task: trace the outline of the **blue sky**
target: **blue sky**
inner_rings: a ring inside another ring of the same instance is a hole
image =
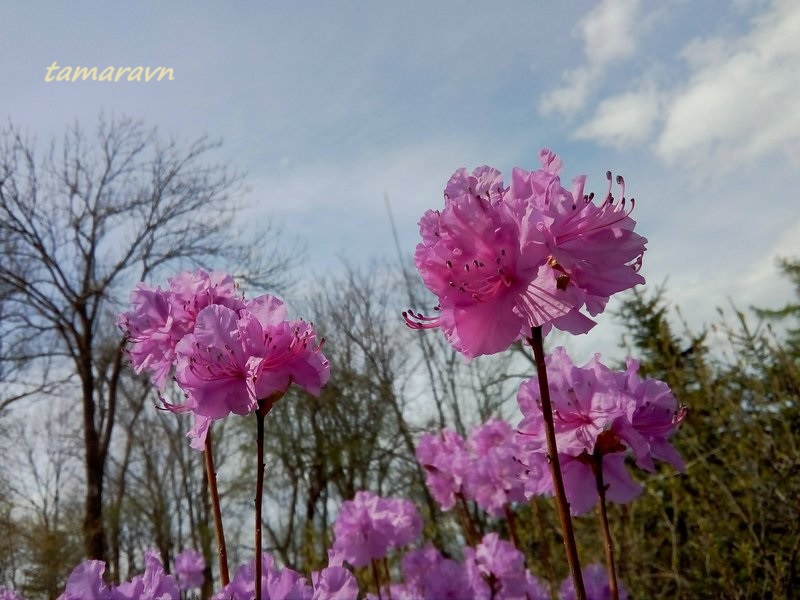
[[[637,198],[637,229],[651,241],[642,272],[652,285],[668,280],[671,295],[693,325],[715,320],[714,307],[733,299],[738,305],[778,305],[789,299],[789,287],[777,279],[776,256],[800,255],[800,203],[795,199],[800,177],[800,4],[794,0],[614,0],[553,3],[510,0],[501,3],[415,0],[399,3],[336,1],[324,3],[64,2],[4,3],[0,11],[0,114],[46,140],[77,120],[91,128],[99,112],[140,118],[165,134],[189,140],[203,134],[224,140],[219,157],[247,174],[251,207],[242,217],[247,223],[273,218],[308,247],[307,276],[338,268],[342,257],[356,264],[395,258],[383,198],[389,196],[404,249],[410,257],[418,238],[417,221],[425,209],[440,206],[443,186],[454,169],[489,164],[509,173],[513,166],[535,168],[538,149],[546,145],[563,156],[566,180],[579,173],[589,174],[589,189],[603,190],[605,170],[625,174],[629,193]],[[174,82],[44,82],[45,69],[55,60],[62,66],[172,66]],[[600,324],[591,343],[613,347],[611,329]]]

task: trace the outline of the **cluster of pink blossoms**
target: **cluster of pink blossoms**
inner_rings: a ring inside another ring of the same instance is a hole
[[[508,504],[525,500],[525,474],[527,470],[517,458],[522,452],[513,428],[506,422],[494,419],[472,429],[467,440],[447,428],[436,434],[424,433],[417,446],[417,459],[426,472],[426,483],[433,497],[443,510],[451,510],[460,496],[465,500],[473,500],[486,512],[496,517],[502,516]]]
[[[359,590],[357,581],[351,572],[342,566],[341,562],[332,557],[327,568],[312,572],[310,584],[303,575],[289,568],[281,568],[276,565],[272,557],[263,553],[262,558],[261,597],[268,600],[353,600],[358,597]],[[212,600],[252,600],[255,596],[255,564],[252,560],[250,563],[239,567],[230,583],[212,597]]]
[[[606,570],[601,564],[590,564],[582,570],[582,576],[588,600],[607,600],[613,597],[610,588]],[[562,583],[559,588],[559,600],[577,600],[577,595],[575,589],[573,580],[568,576]],[[629,596],[624,584],[621,580],[618,580],[618,595],[620,600],[628,600]]]
[[[601,459],[607,499],[619,503],[629,503],[642,489],[631,477],[625,465],[625,457],[631,453],[638,467],[653,473],[656,460],[667,462],[680,471],[684,471],[684,462],[668,440],[686,416],[686,408],[679,406],[666,383],[638,376],[638,362],[628,358],[626,371],[610,371],[596,356],[583,368],[575,366],[563,348],[558,348],[546,360],[559,456],[567,495],[573,514],[581,514],[594,507],[598,498],[593,464],[596,456]],[[482,510],[495,517],[502,517],[510,504],[528,500],[535,495],[553,495],[553,480],[548,470],[546,438],[537,378],[522,383],[518,395],[518,404],[524,416],[516,430],[504,421],[493,419],[472,429],[467,440],[447,428],[436,434],[424,433],[417,446],[417,459],[425,470],[427,488],[443,510],[451,510],[459,499],[474,501]]]
[[[185,591],[202,586],[202,576],[198,579],[197,574],[203,558],[194,551],[187,551],[176,557],[175,564],[178,580],[165,572],[162,564],[155,551],[148,551],[145,555],[145,572],[115,587],[107,585],[103,579],[106,564],[101,561],[85,561],[73,570],[68,579],[65,591],[57,600],[182,600],[181,590]],[[262,571],[261,586],[263,598],[275,600],[354,600],[358,595],[358,585],[354,576],[338,562],[332,561],[327,568],[311,573],[311,584],[299,573],[288,568],[278,568],[271,556],[264,554],[262,558]],[[213,596],[211,600],[252,600],[255,595],[255,568],[252,562],[238,568],[232,581]],[[22,600],[21,596],[13,596],[8,600]]]
[[[595,323],[579,311],[584,308],[592,317],[603,311],[610,296],[644,282],[638,271],[647,240],[633,231],[635,223],[629,215],[634,203],[632,198],[627,209],[622,177],[618,177],[622,198],[617,202],[611,192],[611,173],[607,194],[595,205],[594,194],[584,194],[585,175],[575,177],[570,191],[560,183],[561,160],[546,148],[539,153],[542,168],[531,172],[514,168],[510,186],[505,188],[500,172],[487,166],[476,168],[470,176],[464,168],[455,172],[446,185],[444,210],[426,212],[419,223],[422,240],[415,251],[415,263],[426,286],[439,298],[437,317],[408,312],[403,316],[412,328],[441,328],[452,346],[469,357],[500,352],[521,337],[530,336],[531,327],[552,326],[573,333],[586,333]]]
[[[683,472],[684,462],[668,440],[686,416],[686,407],[679,407],[668,386],[660,381],[641,378],[638,374],[638,362],[629,358],[625,372],[613,371],[601,363],[597,354],[584,368],[575,366],[563,348],[559,347],[546,360],[557,444],[567,495],[573,514],[581,514],[594,506],[598,498],[594,473],[594,461],[600,458],[609,501],[628,503],[641,492],[641,487],[633,481],[625,466],[625,457],[629,450],[639,467],[651,472],[655,470],[654,460],[663,460]],[[525,446],[526,452],[520,459],[524,462],[534,464],[539,472],[547,450],[538,379],[534,378],[521,385],[518,395],[518,404],[524,416],[518,427],[520,443]],[[552,479],[548,477],[528,478],[527,495],[552,493]]]
[[[445,557],[433,546],[411,551],[403,559],[402,566],[403,582],[390,585],[384,596],[395,600],[446,599],[501,600],[548,600],[550,596],[546,584],[526,569],[524,555],[509,542],[500,539],[496,533],[490,533],[474,548],[465,548],[463,561],[459,562]],[[367,598],[373,600],[377,599],[376,595],[368,593]]]
[[[130,581],[122,583],[117,586],[108,586],[103,579],[106,564],[102,561],[94,560],[84,561],[73,570],[68,579],[65,590],[58,600],[180,600],[180,587],[172,575],[167,574],[156,552],[148,551],[145,555],[145,570],[143,574],[136,576]]]
[[[414,542],[422,530],[422,521],[413,503],[407,500],[381,497],[367,491],[358,491],[352,500],[343,502],[333,527],[334,537],[333,551],[340,557],[355,567],[361,567],[386,557],[390,548],[399,548]]]
[[[197,551],[192,549],[188,549],[178,554],[174,559],[175,565],[175,573],[177,577],[180,588],[186,590],[203,587],[206,564],[203,555]]]
[[[233,413],[243,415],[254,411],[264,402],[270,403],[284,394],[292,382],[313,394],[318,394],[329,377],[329,364],[322,352],[312,325],[302,320],[288,321],[283,301],[271,295],[263,295],[248,301],[237,295],[233,278],[228,274],[200,270],[194,273],[184,272],[170,279],[168,290],[152,289],[141,282],[131,294],[131,310],[119,315],[118,322],[130,343],[129,356],[136,373],[149,372],[158,390],[163,392],[170,373],[186,395],[186,403],[181,405],[164,402],[165,407],[175,412],[192,412],[195,416],[195,425],[189,434],[196,449],[202,449],[210,422]]]

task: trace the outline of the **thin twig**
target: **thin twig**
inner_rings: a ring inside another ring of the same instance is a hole
[[[503,507],[508,529],[508,532],[512,542],[517,549],[522,550],[522,549],[517,532],[514,512],[507,502]]]
[[[375,559],[371,559],[371,565],[372,573],[376,587],[377,591],[378,600],[382,600],[380,578]]]
[[[215,531],[217,543],[220,574],[220,579],[223,586],[228,585],[230,580],[228,568],[227,553],[218,492],[216,474],[213,457],[212,446],[212,431],[210,426],[207,433],[205,445],[205,466],[213,512]]]
[[[541,326],[531,328],[531,336],[528,340],[532,348],[536,365],[547,444],[547,457],[553,479],[555,496],[567,559],[575,589],[577,600],[586,600],[586,596],[572,524],[569,506],[565,492],[558,454],[545,360]]]
[[[603,455],[599,452],[595,452],[593,456],[593,467],[598,495],[599,495],[598,512],[599,520],[604,540],[604,549],[609,585],[609,589],[612,600],[619,600],[619,595],[614,556],[613,540],[610,530],[608,520],[606,502],[606,487],[604,483],[602,464],[603,460]]]
[[[263,489],[265,465],[264,460],[264,428],[265,412],[260,408],[256,411],[257,423],[257,473],[255,509],[255,600],[261,600],[262,596],[261,584],[262,564],[262,505]]]

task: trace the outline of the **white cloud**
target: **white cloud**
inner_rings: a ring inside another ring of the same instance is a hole
[[[554,112],[569,113],[579,110],[585,105],[593,89],[602,78],[608,65],[612,63],[632,56],[636,49],[636,29],[639,7],[639,0],[603,0],[580,21],[577,30],[583,41],[586,65],[564,72],[564,85],[551,91],[542,98],[540,109],[543,114],[550,114]]]
[[[714,172],[725,173],[776,153],[793,163],[800,154],[800,6],[795,0],[774,0],[752,20],[750,31],[738,36],[720,36],[697,38],[684,45],[681,56],[690,70],[683,82],[655,85],[652,71],[668,65],[665,60],[650,66],[651,73],[639,79],[629,91],[606,98],[599,103],[592,116],[574,131],[575,138],[597,141],[602,145],[617,147],[651,145],[656,155],[669,164],[677,162],[707,170],[711,162],[715,163]],[[565,94],[565,88],[550,95]]]
[[[684,51],[684,56],[695,70],[687,85],[674,91],[672,101],[666,113],[664,127],[656,145],[657,155],[670,162],[685,156],[698,157],[704,156],[731,167],[754,159],[772,150],[800,140],[800,35],[800,4],[791,0],[781,0],[773,3],[772,10],[756,19],[752,32],[740,38],[727,40],[717,39],[689,44]]]
[[[622,147],[644,142],[652,135],[660,109],[660,97],[654,86],[650,85],[641,91],[633,91],[608,98],[600,103],[593,117],[586,123],[576,130],[574,136],[579,139],[597,140],[606,145]]]
[[[598,66],[605,66],[613,61],[631,56],[635,50],[635,41],[634,34],[639,4],[639,0],[604,0],[581,21],[580,26],[581,33],[584,40],[586,56],[591,63]]]

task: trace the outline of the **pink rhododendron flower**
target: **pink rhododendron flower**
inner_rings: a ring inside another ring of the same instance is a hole
[[[439,299],[440,316],[434,318],[410,313],[404,315],[410,326],[421,328],[440,327],[452,346],[469,357],[500,352],[526,331],[530,331],[530,320],[542,324],[569,312],[573,303],[556,288],[556,282],[542,269],[547,257],[545,246],[531,252],[522,253],[521,241],[528,236],[519,227],[536,226],[531,223],[519,223],[503,201],[495,203],[468,191],[455,197],[446,196],[443,211],[428,211],[419,223],[423,239],[415,251],[415,263],[426,285]]]
[[[359,593],[359,587],[354,575],[350,571],[343,567],[339,566],[330,566],[320,571],[312,573],[313,595],[311,600],[353,600],[357,598]]]
[[[196,412],[193,416],[194,422],[193,426],[186,434],[190,441],[190,447],[198,451],[204,451],[209,429],[211,426],[213,419],[205,416],[197,415]]]
[[[25,600],[23,596],[11,589],[1,586],[0,587],[0,600]]]
[[[664,460],[681,469],[684,462],[667,440],[685,416],[685,408],[679,408],[667,385],[656,380],[643,380],[637,375],[638,363],[629,359],[626,372],[614,372],[602,364],[597,354],[583,367],[575,366],[563,348],[558,348],[546,359],[557,444],[566,493],[573,514],[580,514],[590,509],[598,499],[593,468],[597,456],[602,457],[602,468],[607,500],[620,503],[628,503],[641,492],[641,487],[632,479],[625,466],[625,455],[629,451],[642,469],[654,470],[653,459]],[[524,448],[519,460],[526,465],[541,465],[541,457],[547,453],[543,416],[541,410],[538,382],[535,378],[521,384],[517,401],[524,416],[518,427],[519,442]],[[530,469],[525,491],[527,496],[540,493],[553,494],[552,478],[541,476],[537,480],[529,475],[536,469]]]
[[[413,503],[406,500],[380,497],[367,491],[359,491],[352,500],[343,502],[333,528],[335,539],[332,548],[354,567],[364,566],[374,559],[384,558],[390,548],[408,545],[418,537],[422,528],[422,521]]]
[[[312,600],[313,590],[302,575],[288,568],[277,568],[272,557],[267,554],[262,554],[261,592],[264,600]],[[239,567],[230,583],[212,597],[212,600],[253,600],[255,596],[255,562],[251,561],[247,564]]]
[[[411,328],[441,328],[451,345],[468,357],[500,352],[521,337],[528,336],[532,327],[552,325],[573,333],[585,333],[595,322],[578,312],[584,306],[592,316],[602,311],[610,295],[645,281],[637,272],[647,240],[633,232],[634,223],[625,207],[624,182],[619,178],[624,199],[615,204],[610,188],[600,206],[593,203],[593,194],[583,195],[585,176],[574,179],[572,192],[560,186],[561,160],[547,149],[539,153],[542,169],[530,172],[515,168],[510,188],[505,190],[499,171],[481,166],[470,175],[463,169],[456,171],[446,186],[444,210],[426,212],[419,223],[422,240],[415,251],[415,263],[427,287],[439,298],[436,318],[410,312],[403,314]]]
[[[57,600],[180,600],[180,591],[174,578],[166,573],[156,551],[150,550],[145,553],[145,572],[134,577],[131,581],[122,583],[115,587],[110,587],[103,581],[103,574],[106,566],[104,562],[93,560],[85,561],[77,566],[69,576],[64,592]]]
[[[499,583],[504,596],[517,596],[524,597],[524,590],[526,586],[525,569],[525,556],[509,542],[500,539],[497,533],[491,533],[484,536],[480,544],[469,555],[475,562],[477,570],[486,576],[495,578]]]
[[[204,580],[205,560],[202,554],[192,549],[187,549],[176,556],[174,560],[175,566],[175,570],[181,590],[185,590],[202,587]]]
[[[112,593],[102,578],[106,566],[103,561],[93,560],[87,560],[75,567],[68,577],[65,590],[58,598],[58,600],[110,600]]]
[[[531,573],[530,571],[526,571],[526,584],[524,600],[551,600],[551,595],[547,583]]]
[[[588,600],[610,600],[612,596],[610,591],[606,569],[602,565],[596,564],[591,564],[581,570],[586,593]],[[574,583],[571,577],[567,577],[562,583],[559,590],[559,600],[575,600],[577,597],[574,587]],[[628,600],[628,593],[622,581],[618,579],[617,582],[619,596],[620,600]]]
[[[526,479],[530,469],[518,459],[522,452],[513,428],[506,422],[495,419],[474,428],[466,441],[453,431],[446,429],[437,434],[425,434],[419,441],[416,452],[418,460],[426,472],[426,483],[431,494],[443,510],[449,510],[455,505],[458,495],[463,495],[464,499],[473,500],[485,511],[496,517],[502,516],[508,504],[525,500]]]
[[[158,554],[155,550],[148,550],[145,554],[145,572],[135,577],[129,582],[123,583],[112,590],[111,600],[180,600],[180,590],[174,578],[165,572]]]
[[[570,506],[570,511],[573,516],[581,515],[593,509],[599,500],[594,472],[589,457],[585,454],[577,457],[561,454],[559,456],[566,495]],[[634,481],[625,465],[625,453],[613,453],[604,455],[602,465],[604,483],[606,487],[606,500],[620,504],[627,504],[641,494],[642,488],[638,483]],[[554,495],[552,476],[545,479],[546,484],[541,493],[548,495]]]
[[[679,406],[666,383],[651,379],[642,380],[637,373],[639,364],[635,359],[628,358],[626,372],[618,374],[618,380],[621,388],[635,399],[636,407],[630,420],[618,420],[613,430],[633,451],[638,466],[651,472],[655,470],[653,459],[664,461],[682,472],[686,469],[683,460],[675,449],[667,440],[675,432],[687,415],[686,407]]]
[[[545,359],[546,363],[558,453],[576,456],[584,452],[593,453],[598,436],[620,418],[631,418],[636,407],[633,398],[621,393],[611,370],[600,363],[597,355],[584,367],[575,366],[563,347],[558,347]],[[521,385],[517,397],[520,409],[524,416],[518,428],[528,438],[525,442],[534,451],[547,452],[544,422],[540,403],[538,378],[534,377]]]
[[[465,488],[467,497],[475,500],[482,509],[493,516],[499,517],[504,514],[506,506],[511,503],[524,501],[525,477],[526,467],[518,460],[521,450],[517,442],[514,429],[507,422],[493,418],[482,425],[476,427],[471,431],[467,442],[472,451],[473,459],[467,475]]]
[[[293,382],[312,394],[318,394],[329,377],[329,366],[311,325],[303,321],[287,321],[285,307],[279,299],[266,295],[249,301],[239,311],[220,305],[210,305],[199,312],[193,332],[184,336],[176,347],[177,359],[176,380],[187,396],[187,401],[183,406],[167,405],[171,410],[194,413],[200,417],[219,419],[231,413],[244,415],[254,411],[263,400],[282,395]],[[208,422],[199,418],[190,436],[198,440],[203,438]]]
[[[186,404],[178,405],[162,400],[164,407],[175,412],[190,412],[194,414],[194,424],[188,435],[192,449],[203,450],[211,422],[232,413],[246,415],[265,403],[267,411],[293,382],[312,394],[318,394],[329,377],[329,366],[311,325],[301,320],[289,321],[282,301],[268,294],[248,301],[236,296],[236,288],[231,275],[200,270],[194,273],[182,272],[169,280],[169,290],[152,289],[140,283],[131,295],[132,310],[119,315],[118,320],[130,343],[129,352],[135,371],[151,371],[154,384],[163,391],[169,373],[175,370],[175,379],[186,395]]]
[[[457,600],[463,598],[473,598],[472,586],[466,570],[464,566],[452,560],[444,558],[439,551],[429,544],[425,548],[411,551],[404,556],[402,566],[404,581],[402,588],[392,588],[392,598],[398,597],[413,600],[421,598],[436,598]]]
[[[540,219],[543,237],[530,243],[547,245],[548,260],[563,289],[574,289],[579,298],[578,308],[584,305],[591,316],[603,311],[610,296],[644,282],[638,271],[647,240],[633,231],[635,223],[630,217],[634,201],[626,209],[625,187],[623,177],[617,177],[617,182],[621,187],[621,200],[616,202],[611,192],[612,174],[607,172],[608,188],[599,205],[594,203],[594,194],[584,194],[585,175],[573,178],[571,191],[562,187],[559,176],[562,166],[561,160],[549,150],[543,148],[539,156],[543,168],[530,172],[515,168],[506,201],[519,211],[524,207],[528,215],[539,213],[535,218]]]
[[[484,536],[481,542],[474,548],[465,548],[464,568],[471,583],[472,592],[468,597],[477,600],[545,600],[550,597],[545,585],[525,569],[525,556],[509,542],[501,539],[495,532]]]
[[[436,434],[427,433],[422,436],[417,446],[416,455],[426,474],[426,484],[433,497],[439,504],[442,510],[450,510],[455,504],[457,494],[462,493],[464,482],[472,466],[472,462],[464,440],[457,433],[444,428],[440,433]]]
[[[128,353],[136,373],[148,371],[156,388],[162,392],[176,359],[175,348],[180,340],[193,330],[198,313],[208,305],[218,304],[238,310],[244,302],[235,296],[235,285],[231,276],[220,272],[208,273],[202,270],[193,273],[182,272],[169,280],[170,290],[154,289],[140,282],[130,296],[131,310],[120,314],[116,322],[124,331],[130,343]]]

